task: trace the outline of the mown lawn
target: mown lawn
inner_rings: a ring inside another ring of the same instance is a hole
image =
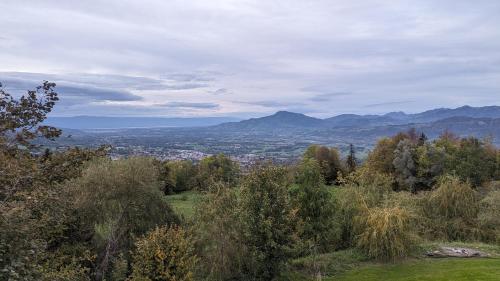
[[[368,265],[355,269],[349,271],[341,275],[330,278],[326,278],[323,280],[336,281],[377,281],[381,280],[392,281],[443,281],[447,280],[454,281],[463,281],[467,280],[474,281],[496,281],[500,280],[500,259],[493,258],[459,259],[445,258],[447,259],[432,259],[410,260],[400,264]]]
[[[202,195],[199,193],[192,191],[187,191],[181,193],[167,196],[167,200],[177,214],[185,218],[191,218],[194,214],[194,208],[197,201]]]

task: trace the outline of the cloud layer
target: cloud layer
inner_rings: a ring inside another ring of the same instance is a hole
[[[287,1],[239,0],[142,1],[114,0],[109,1],[3,0],[0,4],[0,82],[13,92],[21,92],[45,80],[56,81],[61,97],[61,104],[54,113],[58,115],[107,115],[178,116],[263,115],[278,110],[294,110],[321,117],[345,113],[379,113],[400,110],[414,112],[437,107],[453,107],[467,104],[476,106],[500,103],[500,2],[495,0],[460,1],[452,0],[393,1],[373,0],[345,1],[325,0],[309,1],[291,0]]]

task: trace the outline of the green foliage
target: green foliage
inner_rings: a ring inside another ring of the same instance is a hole
[[[212,155],[201,160],[198,166],[198,187],[200,190],[204,190],[214,182],[221,182],[233,185],[237,183],[239,175],[239,165],[228,157],[223,154]]]
[[[497,166],[496,152],[494,148],[489,144],[472,137],[463,139],[456,143],[454,148],[448,148],[448,156],[446,164],[446,172],[455,174],[460,177],[461,180],[470,182],[474,186],[478,186],[488,180],[493,178],[495,174]]]
[[[249,253],[250,263],[246,265],[246,270],[251,280],[271,280],[278,275],[281,268],[291,255],[296,238],[294,235],[294,226],[296,219],[295,215],[296,211],[293,209],[287,186],[287,171],[283,168],[272,166],[262,166],[254,169],[246,178],[241,189],[241,201],[240,212],[244,234],[243,243],[247,247]]]
[[[432,237],[453,240],[460,240],[465,241],[478,239],[479,232],[476,220],[479,208],[478,196],[468,183],[463,183],[457,176],[446,176],[441,179],[437,188],[428,194],[427,198],[422,207],[423,216],[428,219],[426,227],[428,231],[427,235],[431,235]]]
[[[193,280],[193,273],[197,259],[194,253],[192,238],[186,231],[177,226],[168,228],[164,227],[157,227],[135,243],[136,247],[132,256],[133,260],[132,265],[132,275],[126,280],[133,281],[189,281]]]
[[[298,189],[292,194],[295,199],[295,204],[298,210],[298,216],[302,223],[302,230],[300,234],[302,240],[313,247],[315,251],[324,252],[335,247],[334,243],[338,240],[337,235],[338,227],[335,218],[335,205],[331,195],[324,183],[323,177],[320,172],[320,167],[317,161],[306,157],[302,162],[299,168],[298,175]]]
[[[318,163],[321,169],[321,173],[325,180],[326,184],[336,184],[339,175],[345,172],[341,162],[339,153],[336,148],[330,148],[323,146],[316,145],[312,145],[304,152],[303,159],[315,159]]]
[[[358,240],[357,246],[369,256],[378,259],[395,261],[399,258],[407,257],[415,245],[415,238],[413,232],[410,213],[406,209],[399,207],[385,207],[383,208],[377,207],[368,209],[366,215],[357,217],[359,224],[361,224],[357,227],[361,229]]]
[[[358,165],[358,160],[357,162],[354,146],[353,144],[350,144],[349,149],[349,153],[346,159],[346,165],[348,172],[354,172],[356,169]]]
[[[396,176],[396,179],[400,187],[412,191],[416,191],[417,177],[416,178],[417,169],[414,157],[415,157],[415,147],[409,139],[404,139],[399,142],[396,148],[393,153],[394,157],[393,164]]]
[[[181,192],[193,189],[196,184],[195,178],[197,174],[196,168],[191,161],[169,161],[165,163],[162,170],[160,175],[164,183],[164,191],[166,194],[175,193]]]
[[[132,246],[133,238],[142,234],[157,225],[177,223],[178,219],[175,215],[166,201],[160,189],[157,170],[153,160],[146,158],[131,158],[129,159],[112,161],[108,159],[102,159],[90,162],[80,177],[70,181],[66,184],[73,192],[78,212],[84,222],[88,231],[92,233],[95,247],[98,253],[98,263],[95,273],[98,280],[110,274],[110,267],[114,259],[121,253],[126,253]]]
[[[482,240],[495,243],[500,245],[500,189],[489,192],[480,202],[479,218],[478,216],[480,226],[482,233]]]
[[[222,183],[215,183],[209,189],[207,193],[196,207],[196,212],[194,220],[193,227],[197,235],[197,240],[200,256],[203,257],[200,262],[200,271],[199,275],[204,277],[207,280],[237,280],[243,278],[242,271],[247,252],[245,248],[241,243],[242,237],[241,224],[238,211],[239,204],[236,190],[227,186]]]
[[[340,187],[336,197],[338,206],[338,219],[340,226],[341,239],[340,248],[345,248],[355,246],[356,242],[355,238],[357,234],[355,227],[356,218],[365,215],[369,208],[373,208],[381,205],[389,196],[392,190],[392,177],[376,172],[371,171],[366,168],[361,168],[347,178],[343,179],[344,185]]]
[[[405,139],[409,139],[407,135],[403,133],[400,133],[395,136],[391,138],[384,138],[378,141],[378,142],[374,149],[368,156],[366,164],[373,171],[385,174],[391,175],[395,172],[393,164],[394,160],[394,152],[396,149],[399,142]]]

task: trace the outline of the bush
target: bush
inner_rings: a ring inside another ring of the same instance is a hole
[[[368,210],[366,216],[357,218],[359,225],[357,226],[360,230],[360,234],[356,245],[370,257],[383,260],[391,260],[395,261],[397,258],[406,257],[414,247],[416,241],[412,228],[411,215],[406,209],[399,207],[390,207],[382,208],[376,207]]]
[[[392,191],[392,177],[376,172],[371,171],[365,168],[360,168],[346,179],[342,179],[345,184],[336,192],[335,201],[338,206],[337,219],[340,224],[341,242],[339,248],[347,248],[355,245],[355,234],[354,223],[356,217],[365,215],[369,208],[380,206],[388,198]]]
[[[196,234],[198,253],[203,257],[200,261],[199,275],[204,277],[204,280],[235,280],[242,279],[242,262],[246,257],[246,249],[241,245],[242,234],[238,211],[238,200],[236,190],[220,182],[212,185],[196,207],[193,225]]]
[[[466,241],[471,240],[475,240],[479,238],[479,230],[477,224],[477,218],[479,207],[477,194],[468,183],[461,182],[459,178],[454,176],[445,176],[440,181],[437,188],[428,194],[422,208],[423,215],[428,219],[427,224],[428,235],[432,238],[437,238],[451,240],[461,240]]]
[[[492,242],[500,244],[500,190],[493,190],[484,197],[480,202],[479,222],[482,234],[482,239],[486,242]]]
[[[136,242],[136,248],[133,254],[132,275],[126,280],[133,281],[143,281],[147,280],[166,281],[188,281],[193,280],[193,272],[197,259],[194,253],[194,249],[191,237],[188,233],[181,228],[176,226],[168,228],[164,227],[158,227],[151,231],[145,236]]]

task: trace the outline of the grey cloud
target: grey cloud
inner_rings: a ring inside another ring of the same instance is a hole
[[[165,89],[172,90],[188,90],[193,89],[204,88],[209,86],[208,84],[194,83],[187,83],[183,84],[174,84],[166,86],[165,85]]]
[[[157,104],[156,106],[164,107],[169,108],[184,108],[203,109],[214,109],[219,108],[219,105],[215,103],[207,103],[187,102],[167,102],[169,103],[161,104]]]
[[[60,95],[63,99],[65,96],[85,98],[89,98],[90,100],[105,101],[139,101],[143,99],[142,97],[138,96],[126,91],[121,90],[106,89],[86,87],[68,86],[63,85],[61,86],[56,86],[56,90]]]
[[[162,79],[171,80],[181,82],[193,82],[191,81],[200,82],[207,82],[215,80],[216,79],[205,74],[191,73],[174,73],[172,74],[165,74],[161,76]]]
[[[227,89],[225,88],[220,88],[218,89],[213,91],[209,91],[207,92],[215,95],[220,95],[232,93]]]
[[[137,101],[142,100],[142,96],[135,95],[125,90],[108,89],[82,85],[74,85],[64,82],[58,82],[55,89],[63,103],[65,102],[72,103],[69,99],[77,98],[79,102],[104,101]],[[4,85],[7,90],[10,90],[19,95],[24,93],[27,91],[35,88],[43,82],[16,78],[6,78],[2,77],[0,72],[0,80]]]
[[[363,106],[367,108],[376,107],[382,107],[392,105],[401,105],[405,104],[414,103],[415,101],[410,100],[408,101],[398,101],[390,102],[378,103],[365,105]]]
[[[269,100],[265,100],[263,101],[248,101],[244,102],[238,101],[237,103],[245,104],[262,106],[263,107],[276,108],[280,108],[287,107],[296,106],[300,105],[300,103],[292,102],[284,102]]]
[[[287,107],[288,103],[309,102],[323,112],[334,110],[338,113],[369,113],[399,110],[411,112],[466,102],[476,105],[500,104],[500,86],[498,79],[500,72],[500,2],[495,0],[467,1],[442,0],[403,1],[310,1],[288,0],[286,6],[276,1],[246,1],[236,4],[222,4],[205,1],[170,1],[152,0],[146,5],[139,1],[66,1],[46,0],[40,1],[4,0],[0,2],[2,37],[6,38],[0,45],[0,71],[28,70],[50,73],[56,69],[59,74],[25,74],[23,79],[39,82],[45,78],[61,85],[122,92],[143,97],[141,104],[158,103],[154,91],[162,90],[178,99],[183,90],[189,90],[190,99],[216,94],[235,100],[254,101],[265,107]],[[250,87],[258,87],[263,90],[256,96]],[[416,101],[412,103],[393,103],[399,99]],[[232,91],[215,90],[223,85]],[[359,103],[360,98],[363,103],[377,106],[365,107]],[[240,105],[241,112],[253,110]],[[72,98],[84,102],[83,95]],[[106,93],[116,98],[116,93]],[[272,100],[273,104],[262,100]]]
[[[330,101],[336,97],[353,95],[351,94],[353,93],[345,92],[336,92],[332,93],[324,93],[315,95],[309,98],[309,100],[316,102],[325,102]]]

